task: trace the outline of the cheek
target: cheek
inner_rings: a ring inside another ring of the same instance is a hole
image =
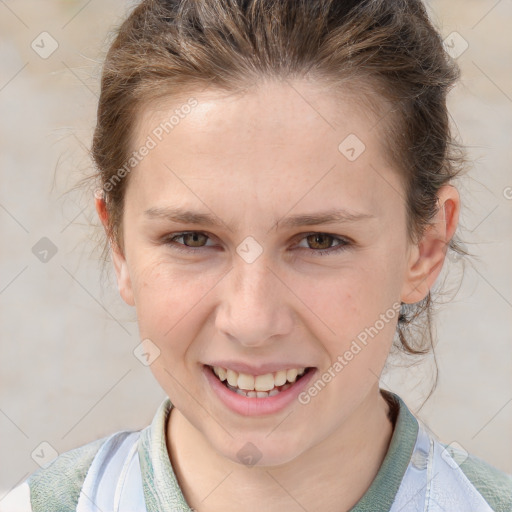
[[[310,291],[310,297],[314,302],[316,310],[320,312],[327,317],[343,332],[351,326],[355,327],[372,323],[391,306],[398,296],[401,284],[398,278],[399,273],[386,260],[382,260],[376,257],[362,259],[355,265],[334,271],[333,275],[320,284],[315,284],[314,291]]]
[[[214,285],[214,281],[210,283],[198,272],[190,273],[172,266],[168,262],[154,263],[147,265],[136,274],[134,289],[140,340],[148,339],[157,347],[152,349],[159,353],[150,366],[150,370],[161,386],[177,405],[183,394],[183,383],[188,382],[191,368],[186,365],[187,360],[198,361],[198,355],[189,353],[194,349],[193,340],[200,336],[200,331],[204,326],[205,313],[203,301],[208,292]]]
[[[353,370],[356,367],[374,368],[374,373],[379,373],[381,365],[388,355],[395,332],[399,308],[399,295],[401,285],[398,268],[393,268],[392,262],[388,258],[369,256],[360,259],[357,265],[338,271],[338,276],[315,286],[310,296],[314,301],[310,308],[317,313],[325,328],[314,331],[322,342],[332,362],[341,356],[348,360],[358,362],[349,364]]]
[[[215,285],[215,278],[209,279],[207,274],[197,271],[192,272],[182,267],[173,266],[164,261],[147,261],[135,269],[134,290],[137,316],[141,337],[152,339],[163,351],[171,350],[175,351],[184,350],[183,344],[193,338],[195,329],[200,327],[200,322],[193,318],[200,313],[202,300]]]

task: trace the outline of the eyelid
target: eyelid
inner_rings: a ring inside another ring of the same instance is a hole
[[[354,241],[347,237],[320,231],[298,233],[293,239],[299,242],[313,235],[325,235],[339,242],[337,245],[324,249],[310,249],[306,247],[301,247],[297,249],[300,251],[306,251],[315,256],[320,256],[338,253],[348,249],[356,245]],[[162,243],[169,246],[174,250],[191,254],[196,253],[200,253],[204,248],[212,247],[211,245],[207,245],[200,247],[189,247],[178,242],[174,242],[173,239],[181,237],[188,234],[197,234],[206,236],[210,240],[217,238],[204,231],[190,230],[188,231],[176,232],[166,235],[162,239]]]
[[[184,231],[171,233],[164,236],[161,238],[162,243],[171,245],[173,243],[173,239],[178,238],[190,234],[194,234],[203,235],[207,237],[209,242],[210,241],[217,238],[205,231],[190,230],[188,231]],[[208,247],[212,247],[211,245],[207,245],[200,247],[195,248],[186,246],[184,244],[178,243],[178,246],[182,246],[186,248],[196,252],[201,249]]]
[[[306,232],[295,235],[297,236],[299,241],[310,236],[315,235],[322,235],[326,236],[342,241],[349,243],[353,243],[353,241],[349,238],[345,236],[335,234],[324,231],[312,231],[310,232]]]
[[[304,250],[309,252],[314,256],[319,256],[336,254],[348,249],[354,246],[356,244],[350,238],[343,236],[321,231],[315,231],[311,232],[302,233],[298,236],[300,237],[298,241],[300,242],[310,236],[315,235],[319,235],[326,236],[333,239],[335,241],[339,242],[338,244],[326,249],[311,249],[304,247],[300,247],[299,250]]]

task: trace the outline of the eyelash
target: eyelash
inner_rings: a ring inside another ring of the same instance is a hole
[[[318,232],[311,232],[303,235],[299,242],[308,237],[314,235],[326,236],[340,243],[332,248],[324,249],[314,249],[300,248],[300,249],[312,251],[315,256],[321,256],[330,255],[342,252],[351,246],[352,244],[348,239],[342,238],[328,233]],[[178,233],[165,237],[163,242],[174,250],[187,253],[195,253],[206,247],[212,247],[210,246],[206,246],[195,248],[189,248],[183,244],[174,242],[174,239],[182,237],[188,234],[198,234],[206,236],[209,239],[211,239],[206,233],[197,231],[187,231]]]

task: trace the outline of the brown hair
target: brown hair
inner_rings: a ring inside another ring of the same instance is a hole
[[[97,120],[91,153],[99,172],[93,176],[104,190],[109,220],[109,239],[123,249],[122,224],[123,200],[129,176],[112,187],[106,186],[131,156],[135,117],[152,101],[203,88],[215,88],[229,92],[242,91],[266,78],[306,78],[329,88],[354,92],[381,116],[383,138],[389,155],[403,179],[408,217],[408,234],[411,240],[418,240],[437,212],[437,191],[464,170],[466,162],[464,152],[451,133],[445,97],[459,77],[459,68],[444,50],[440,35],[433,26],[421,0],[145,0],[138,4],[119,28],[109,49],[103,66]],[[409,354],[427,354],[433,345],[431,330],[432,299],[430,292],[424,300],[415,304],[403,304],[398,321],[397,336],[399,349]],[[408,337],[408,330],[421,316],[426,316],[426,328],[421,336]],[[448,247],[459,254],[467,254],[454,237]],[[108,240],[104,247],[104,256],[109,250]]]

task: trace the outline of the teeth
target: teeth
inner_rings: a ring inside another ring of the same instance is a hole
[[[242,396],[253,398],[265,398],[274,396],[287,389],[293,384],[287,383],[282,386],[280,390],[275,388],[268,392],[264,391],[256,391],[252,390],[250,391],[245,391],[236,387],[230,386],[232,385],[227,384],[227,387],[232,391]]]
[[[239,374],[237,384],[238,388],[246,390],[254,390],[255,388],[255,379],[252,375],[244,374]]]
[[[263,396],[273,396],[277,393],[270,395],[267,393],[277,387],[284,386],[287,382],[294,383],[298,376],[302,376],[305,372],[305,368],[300,368],[284,370],[280,370],[274,373],[270,373],[262,375],[255,376],[248,374],[236,372],[230,369],[225,369],[221,367],[213,367],[214,372],[222,382],[226,380],[231,387],[250,392],[256,392],[255,396],[259,397],[258,393],[263,393]]]
[[[298,370],[296,369],[288,369],[287,372],[287,380],[292,383],[295,382],[296,378],[298,374]]]
[[[287,370],[281,370],[277,372],[276,373],[274,378],[275,384],[275,386],[280,386],[285,384],[287,379]]]
[[[269,391],[275,387],[274,382],[274,377],[272,373],[260,375],[254,379],[254,388],[257,392],[264,391]]]
[[[230,385],[236,388],[238,379],[238,375],[237,373],[233,371],[228,369],[227,372],[227,380]]]

